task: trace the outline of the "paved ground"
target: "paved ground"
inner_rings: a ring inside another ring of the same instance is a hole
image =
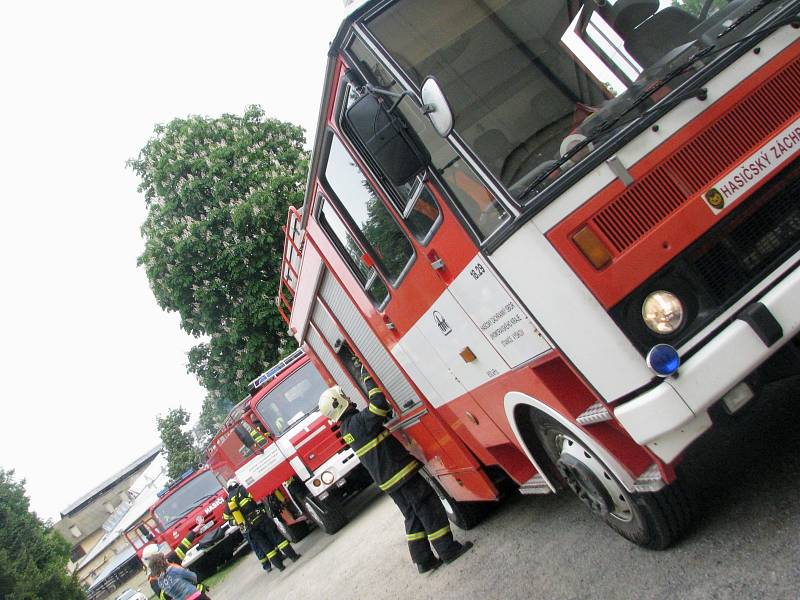
[[[456,562],[428,575],[418,575],[407,557],[401,517],[389,498],[366,492],[352,507],[353,521],[334,537],[315,531],[296,546],[304,557],[281,573],[263,574],[252,554],[244,558],[212,593],[213,600],[270,599],[402,600],[413,599],[520,599],[527,598],[560,599],[608,598],[623,599],[800,599],[800,436],[797,429],[800,380],[771,388],[771,401],[753,408],[733,426],[723,426],[713,440],[704,441],[684,467],[686,476],[698,484],[705,512],[690,536],[668,552],[649,552],[633,546],[594,519],[569,495],[537,497],[516,496],[503,503],[486,522],[468,532],[457,532],[457,538],[475,540],[476,548]]]

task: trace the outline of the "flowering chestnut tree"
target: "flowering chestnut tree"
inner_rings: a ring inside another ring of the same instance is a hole
[[[137,263],[144,268],[157,301],[163,309],[179,313],[183,329],[202,340],[188,353],[188,371],[197,375],[202,385],[210,392],[203,409],[215,413],[201,415],[201,426],[212,428],[222,412],[246,393],[246,383],[285,353],[291,344],[275,304],[283,242],[282,230],[289,205],[302,205],[308,159],[301,127],[266,117],[261,107],[251,106],[240,116],[226,114],[215,118],[192,116],[156,126],[153,136],[128,166],[138,175],[148,214],[140,230],[146,245]]]

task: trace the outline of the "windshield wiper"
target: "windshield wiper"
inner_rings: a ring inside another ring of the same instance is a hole
[[[710,45],[692,54],[687,60],[670,70],[661,78],[656,80],[645,88],[624,111],[614,117],[600,122],[592,129],[592,133],[579,142],[544,170],[530,183],[526,186],[518,198],[523,200],[553,173],[559,169],[584,149],[619,126],[628,123],[623,119],[671,81],[688,71],[699,60],[717,54],[732,47],[740,45],[753,39],[764,37],[770,33],[786,25],[796,26],[800,21],[800,14],[794,14],[723,46]],[[671,108],[690,97],[704,98],[705,90],[700,86],[683,90],[679,86],[666,102],[659,102],[642,113],[642,117],[647,116],[656,111],[660,112]],[[761,4],[765,5],[776,0],[763,0]]]
[[[646,86],[644,90],[636,96],[627,109],[612,118],[599,122],[593,129],[592,133],[576,144],[568,151],[562,155],[525,187],[519,198],[523,199],[554,172],[564,165],[580,152],[601,137],[614,129],[626,117],[665,85],[688,70],[698,60],[710,54],[715,46],[709,46],[691,55],[686,61],[668,72],[665,76]]]
[[[721,32],[717,36],[718,39],[723,37],[735,29],[766,6],[776,1],[777,0],[761,0],[760,2],[741,15]]]

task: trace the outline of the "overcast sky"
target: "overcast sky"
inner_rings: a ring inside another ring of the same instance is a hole
[[[0,466],[26,478],[33,509],[42,517],[56,519],[62,509],[159,442],[154,416],[180,404],[197,416],[204,393],[193,377],[185,373],[186,351],[196,342],[179,329],[177,315],[163,313],[156,305],[144,273],[135,263],[144,245],[138,229],[145,216],[144,200],[136,191],[137,180],[125,166],[151,136],[155,124],[192,114],[242,113],[247,104],[261,104],[268,115],[296,123],[312,133],[316,121],[327,49],[343,14],[342,0],[185,1],[75,2],[4,2],[0,8],[0,172],[3,197],[0,221],[0,312],[2,316],[0,446]]]

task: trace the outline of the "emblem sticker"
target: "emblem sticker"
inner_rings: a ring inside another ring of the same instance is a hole
[[[438,311],[433,311],[433,316],[440,331],[446,336],[453,332],[452,330],[442,314]]]
[[[705,193],[703,197],[709,205],[713,208],[718,210],[723,208],[725,203],[724,197],[720,191],[716,188],[712,188],[707,192]]]

